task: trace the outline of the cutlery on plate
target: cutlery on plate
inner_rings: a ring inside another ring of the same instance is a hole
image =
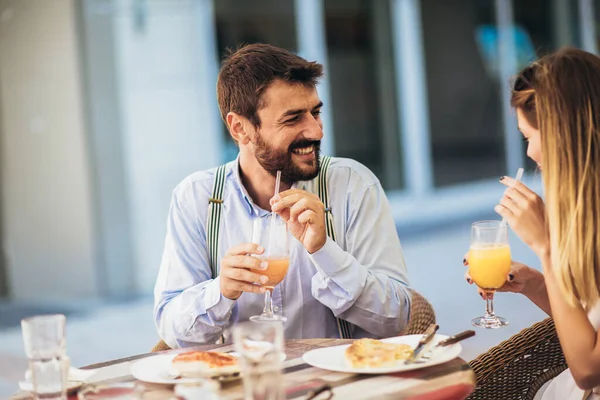
[[[427,353],[423,353],[417,362],[427,362],[427,360],[431,359],[431,354],[436,348],[449,346],[471,337],[475,336],[475,331],[471,330],[466,330],[441,341],[436,344],[429,349]]]
[[[424,354],[425,350],[429,349],[431,342],[440,326],[436,324],[431,324],[426,330],[419,342],[413,351],[412,355],[406,360],[406,364],[413,363],[419,360],[422,355]]]

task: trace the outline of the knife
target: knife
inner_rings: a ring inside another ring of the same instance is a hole
[[[450,337],[444,340],[439,342],[436,346],[442,347],[451,345],[474,336],[475,336],[475,331],[471,330],[467,330]]]
[[[417,361],[424,352],[432,340],[439,327],[437,324],[431,324],[426,330],[423,335],[419,342],[413,351],[412,355],[406,361],[406,363],[411,363]]]

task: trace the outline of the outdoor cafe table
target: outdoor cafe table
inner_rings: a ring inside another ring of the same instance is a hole
[[[457,358],[445,364],[400,373],[383,375],[361,375],[333,372],[312,367],[302,361],[302,356],[305,352],[315,349],[349,343],[353,340],[335,339],[298,339],[285,341],[286,360],[283,364],[287,399],[305,399],[309,392],[327,383],[333,388],[333,399],[392,399],[429,400],[463,400],[472,392],[475,385],[474,373],[463,359]],[[91,365],[82,369],[98,369],[93,382],[99,383],[136,382],[130,371],[134,362],[142,358],[151,356],[158,353],[150,353]],[[173,399],[173,386],[143,383],[146,388],[143,399]],[[222,384],[220,394],[223,399],[239,400],[243,399],[243,381],[242,379]],[[173,350],[159,354],[174,354],[185,351],[198,350],[204,351],[211,350],[227,352],[233,350],[233,345],[204,345],[190,348]],[[328,398],[322,394],[318,399]]]

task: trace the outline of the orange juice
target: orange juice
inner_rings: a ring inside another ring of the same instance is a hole
[[[258,274],[267,276],[270,279],[263,286],[269,289],[273,289],[275,285],[279,284],[283,280],[287,273],[289,266],[289,257],[287,258],[270,258],[266,260],[268,262],[268,266],[266,270],[261,270],[251,269],[251,271]]]
[[[510,247],[506,244],[476,244],[471,246],[468,257],[469,269],[469,274],[476,285],[485,290],[492,291],[499,288],[505,283],[511,268],[511,260]]]

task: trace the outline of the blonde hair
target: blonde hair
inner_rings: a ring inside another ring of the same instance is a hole
[[[538,60],[518,74],[512,92],[511,105],[521,110],[529,123],[540,131],[541,136],[543,181],[546,198],[546,219],[549,229],[552,266],[561,290],[569,304],[574,305],[578,302],[587,308],[594,306],[600,299],[600,212],[598,205],[600,195],[600,58],[590,53],[575,49],[565,49]]]

